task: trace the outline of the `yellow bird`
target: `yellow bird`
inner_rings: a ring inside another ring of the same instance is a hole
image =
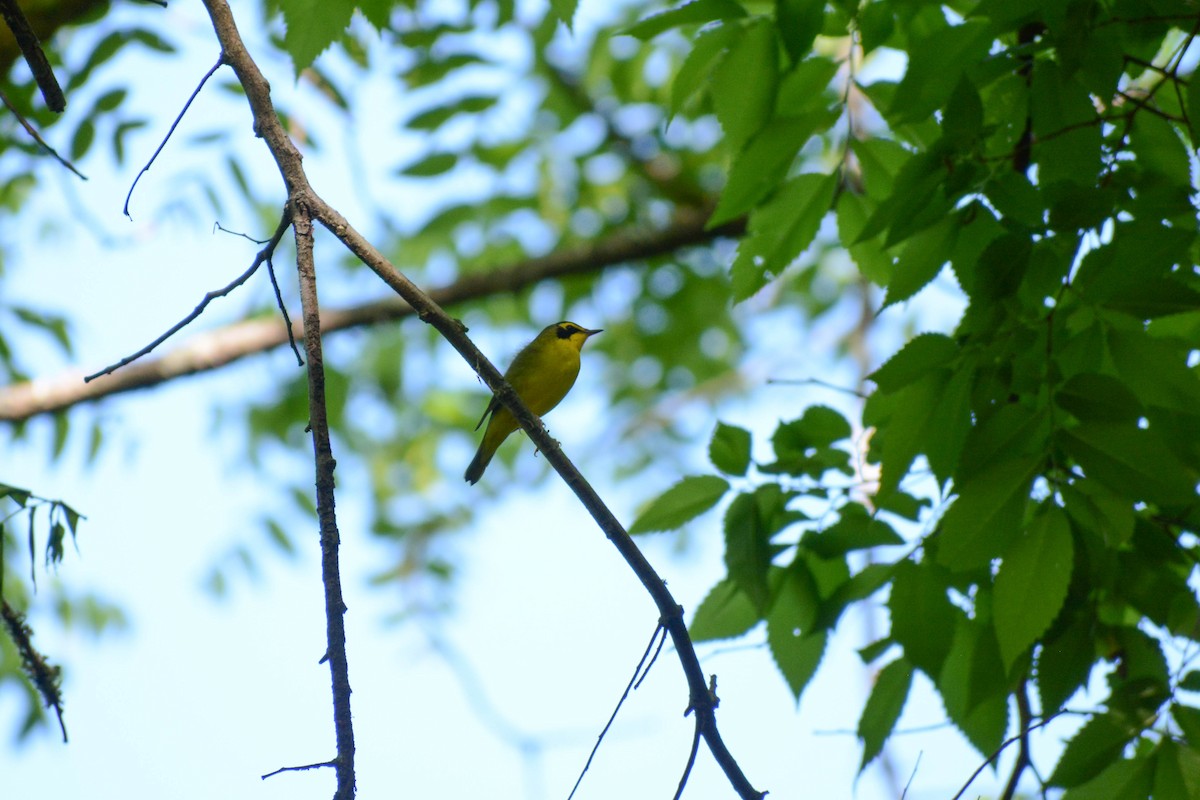
[[[602,330],[589,330],[567,320],[547,327],[531,342],[520,351],[505,374],[505,378],[528,408],[539,416],[545,415],[562,400],[575,383],[580,367],[580,351],[586,340]],[[501,443],[519,427],[513,414],[493,397],[475,430],[490,416],[481,444],[464,477],[472,485],[478,481]]]

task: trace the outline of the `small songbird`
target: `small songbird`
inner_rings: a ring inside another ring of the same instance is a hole
[[[589,330],[567,320],[545,327],[532,342],[519,351],[504,377],[528,408],[539,416],[545,415],[562,400],[575,383],[580,367],[580,351],[586,340],[602,330]],[[489,420],[481,444],[464,477],[467,482],[474,484],[479,480],[500,445],[519,426],[513,414],[493,397],[476,428]]]

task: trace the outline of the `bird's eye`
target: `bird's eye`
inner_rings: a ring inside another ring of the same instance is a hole
[[[581,329],[573,325],[568,324],[558,326],[557,332],[558,338],[567,339],[576,333],[580,332]]]

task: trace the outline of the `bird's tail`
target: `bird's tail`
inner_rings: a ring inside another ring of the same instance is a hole
[[[481,478],[483,473],[490,462],[496,450],[487,448],[486,436],[466,471],[464,477],[467,482],[473,485]]]

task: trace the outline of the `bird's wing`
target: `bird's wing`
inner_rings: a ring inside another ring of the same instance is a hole
[[[499,408],[499,402],[497,398],[493,396],[475,429],[477,431],[492,413]]]

